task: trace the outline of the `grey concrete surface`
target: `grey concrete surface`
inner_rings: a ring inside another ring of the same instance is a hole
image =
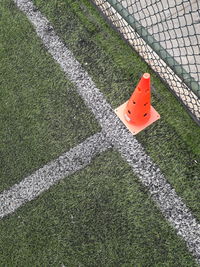
[[[200,4],[199,0],[151,0],[152,1],[144,0],[122,0],[122,5],[128,9],[129,13],[134,15],[134,16],[154,37],[184,68],[188,72],[200,83]]]
[[[194,33],[192,36],[192,42],[187,36],[186,41],[182,39],[183,43],[181,46],[181,38],[172,38],[171,35],[174,29],[167,28],[165,31],[164,26],[167,22],[171,23],[172,18],[169,16],[174,16],[177,22],[177,10],[179,9],[185,17],[187,15],[185,9],[190,8],[188,12],[197,15],[194,19],[194,23],[199,24],[199,5],[197,0],[176,0],[178,1],[170,0],[114,0],[115,3],[123,3],[125,8],[124,10],[128,9],[130,14],[134,13],[135,18],[144,26],[148,25],[148,30],[151,35],[153,27],[155,32],[154,37],[160,38],[160,42],[167,50],[169,54],[174,55],[176,60],[188,71],[198,82],[199,63],[199,41],[197,36],[194,40]],[[159,56],[121,16],[108,2],[108,0],[92,0],[104,14],[105,16],[109,18],[112,23],[140,56],[148,63],[155,72],[159,74],[162,79],[167,83],[170,88],[184,104],[196,120],[200,122],[200,100],[196,95],[182,80]],[[195,49],[195,59],[189,52],[191,53],[191,49]],[[194,44],[192,47],[184,45],[190,41]],[[168,41],[165,40],[165,33],[169,36]],[[195,32],[199,29],[195,24]],[[191,66],[194,61],[196,65]],[[158,22],[159,26],[155,23]],[[176,28],[180,30],[178,26]],[[199,35],[198,31],[196,35]]]
[[[137,140],[126,128],[114,112],[109,104],[94,83],[86,71],[82,68],[80,63],[76,60],[72,53],[62,42],[56,34],[48,20],[36,9],[30,0],[14,0],[19,9],[23,11],[34,26],[38,35],[41,39],[44,45],[48,51],[63,70],[67,76],[77,87],[77,91],[94,114],[96,118],[99,122],[102,128],[102,134],[111,145],[120,152],[121,156],[127,161],[137,175],[142,184],[144,184],[149,191],[156,204],[165,217],[176,230],[178,235],[180,235],[185,241],[189,249],[195,257],[198,263],[200,263],[200,225],[169,183],[168,183],[158,167],[154,164],[149,156],[145,152],[142,146]],[[57,169],[50,171],[54,173],[54,178],[56,176]],[[76,158],[74,156],[74,160],[70,160],[72,165],[77,163],[73,163]],[[90,157],[90,153],[88,153],[88,157]],[[17,187],[16,194],[19,189]],[[10,200],[12,202],[12,194]],[[13,202],[15,204],[15,198]],[[13,194],[15,197],[15,192]]]

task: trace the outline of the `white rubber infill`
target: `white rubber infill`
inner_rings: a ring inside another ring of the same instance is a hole
[[[30,0],[14,0],[19,9],[23,11],[34,26],[38,35],[41,39],[48,51],[61,67],[68,77],[77,87],[78,92],[92,111],[102,127],[107,139],[121,154],[124,159],[132,166],[133,170],[138,176],[141,182],[148,188],[150,193],[158,206],[165,217],[176,230],[178,234],[186,241],[188,248],[196,258],[197,262],[200,263],[200,225],[169,183],[168,183],[158,167],[153,163],[140,144],[128,131],[116,116],[111,107],[106,101],[103,95],[96,86],[86,71],[82,68],[80,64],[75,58],[72,53],[62,42],[56,34],[49,22],[37,9]]]

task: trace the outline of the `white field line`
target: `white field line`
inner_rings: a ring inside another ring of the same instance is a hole
[[[30,0],[14,0],[19,9],[23,11],[34,26],[38,35],[39,36],[49,52],[61,67],[69,79],[76,84],[78,91],[101,125],[108,141],[120,152],[123,158],[127,160],[132,167],[134,171],[138,176],[141,182],[148,188],[150,193],[158,206],[165,217],[176,230],[178,234],[185,240],[189,250],[194,254],[198,263],[200,263],[200,225],[186,206],[178,196],[175,191],[167,181],[159,169],[151,160],[135,137],[133,137],[116,116],[111,107],[106,101],[103,95],[98,89],[86,71],[84,71],[79,63],[74,57],[72,53],[62,42],[56,34],[49,22],[34,6]]]
[[[0,219],[11,213],[21,206],[25,203],[34,199],[40,195],[43,192],[49,189],[53,185],[57,183],[60,180],[82,169],[88,165],[91,161],[94,156],[106,150],[109,146],[109,145],[103,133],[101,132],[88,138],[82,143],[73,148],[59,157],[55,160],[51,162],[39,169],[34,173],[23,180],[18,184],[16,184],[8,190],[6,190],[0,194]]]
[[[103,0],[92,0],[118,30],[129,43],[151,67],[154,71],[159,73],[159,74],[165,81],[169,86],[175,93],[183,102],[196,117],[199,121],[200,117],[200,101],[198,98],[187,85],[183,84],[181,80],[174,72],[154,51],[135,31],[121,16],[107,1]],[[194,67],[193,73],[197,72],[196,71],[196,67]]]

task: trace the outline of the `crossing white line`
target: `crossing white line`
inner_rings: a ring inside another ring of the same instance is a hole
[[[21,206],[25,203],[34,199],[38,196],[43,192],[47,190],[53,185],[57,183],[60,180],[82,169],[88,165],[91,161],[94,156],[106,150],[109,146],[109,145],[103,133],[101,132],[90,137],[83,142],[62,155],[60,157],[44,166],[31,175],[22,180],[19,184],[16,184],[8,190],[6,190],[0,194],[0,219],[11,213]]]
[[[27,16],[35,28],[38,35],[39,36],[49,52],[61,67],[69,79],[76,84],[78,91],[101,125],[107,139],[121,154],[123,158],[127,160],[132,167],[134,171],[138,176],[140,180],[148,189],[156,203],[165,217],[177,231],[178,234],[186,241],[188,248],[194,255],[198,263],[200,263],[200,225],[193,216],[181,199],[167,181],[159,169],[151,160],[137,140],[128,132],[112,110],[111,106],[107,103],[102,93],[98,90],[86,71],[83,70],[79,62],[74,57],[72,53],[62,42],[56,34],[49,22],[34,6],[30,0],[13,0],[17,5]]]

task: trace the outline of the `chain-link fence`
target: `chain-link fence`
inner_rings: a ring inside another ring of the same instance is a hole
[[[184,105],[190,114],[199,125],[200,123],[200,5],[197,0],[132,0],[91,0],[99,9],[111,23],[123,36],[129,43],[143,58],[151,67],[168,85],[172,91]]]

